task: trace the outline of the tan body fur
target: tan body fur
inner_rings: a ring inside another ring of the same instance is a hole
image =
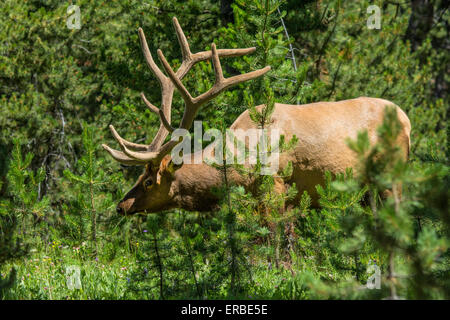
[[[295,183],[300,195],[306,190],[313,199],[313,205],[317,205],[317,196],[315,185],[324,183],[324,172],[329,171],[334,174],[343,172],[350,167],[356,170],[356,155],[346,144],[346,138],[355,139],[359,131],[368,130],[371,146],[377,142],[377,129],[382,123],[384,108],[394,103],[382,99],[362,97],[360,98],[336,102],[321,102],[304,105],[294,105],[276,104],[268,128],[278,128],[288,141],[295,135],[298,139],[298,143],[293,150],[280,155],[280,171],[291,161],[293,165],[292,177],[283,180],[276,178],[276,190],[282,192],[286,186]],[[153,168],[149,165],[134,187],[120,204],[127,213],[142,211],[153,212],[178,207],[190,210],[213,210],[217,205],[217,199],[211,191],[223,183],[222,174],[214,168],[206,164],[184,164],[176,169],[170,160],[170,156],[166,156],[158,168]],[[407,157],[409,151],[411,126],[408,116],[397,106],[398,116],[403,129],[397,141]],[[230,129],[241,129],[258,128],[250,118],[247,110],[234,122]],[[251,181],[245,179],[233,170],[228,178],[232,182],[250,188]],[[145,188],[143,184],[148,178],[158,181],[149,188]],[[211,152],[208,148],[203,152]]]

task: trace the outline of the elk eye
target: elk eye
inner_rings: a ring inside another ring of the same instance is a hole
[[[153,183],[154,182],[150,179],[146,180],[144,184],[146,188],[149,188]]]

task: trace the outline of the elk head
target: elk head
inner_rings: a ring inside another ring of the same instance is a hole
[[[112,149],[103,143],[102,147],[118,162],[129,165],[141,165],[145,166],[144,172],[133,187],[120,202],[117,207],[117,212],[123,214],[132,214],[138,212],[156,212],[176,206],[172,200],[171,187],[175,180],[180,178],[175,177],[175,171],[179,168],[173,164],[169,155],[171,151],[179,142],[178,140],[165,141],[169,133],[173,133],[174,129],[171,125],[171,109],[173,93],[175,88],[179,91],[185,103],[185,109],[179,128],[189,130],[200,107],[229,87],[261,76],[270,70],[270,66],[251,72],[228,78],[224,78],[219,57],[235,57],[245,55],[254,52],[256,48],[236,49],[217,49],[213,42],[210,50],[196,53],[191,53],[187,40],[176,18],[173,18],[173,22],[182,53],[182,64],[175,73],[159,48],[157,54],[168,76],[163,73],[155,63],[149,50],[143,30],[139,28],[139,36],[144,56],[148,66],[157,78],[160,84],[162,92],[161,108],[158,108],[148,101],[142,92],[141,97],[148,108],[159,116],[161,124],[157,133],[152,142],[148,145],[132,143],[122,138],[111,124],[110,129],[114,137],[120,145],[121,151]],[[194,98],[190,94],[181,81],[194,64],[208,59],[212,60],[215,76],[215,83],[208,91]]]

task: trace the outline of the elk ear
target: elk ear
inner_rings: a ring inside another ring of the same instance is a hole
[[[163,158],[163,159],[160,164],[159,169],[157,176],[157,182],[159,185],[161,181],[161,177],[166,174],[168,174],[173,175],[177,169],[181,168],[181,164],[179,165],[175,164],[169,154]]]

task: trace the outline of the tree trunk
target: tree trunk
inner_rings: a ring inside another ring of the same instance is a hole
[[[431,28],[433,24],[434,9],[432,0],[411,0],[411,6],[412,12],[409,21],[408,27],[405,36],[406,39],[410,41],[411,45],[412,51],[415,51],[422,43],[425,39]]]
[[[231,6],[231,5],[233,2],[233,0],[220,0],[220,16],[223,24],[226,25],[229,23],[234,23],[234,19],[233,10]]]

